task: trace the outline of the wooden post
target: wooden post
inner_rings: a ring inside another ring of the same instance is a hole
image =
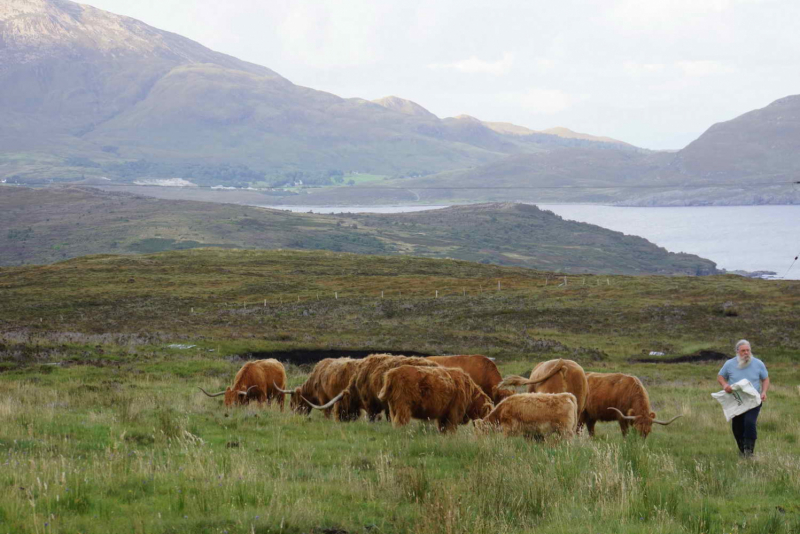
[[[338,292],[335,292],[335,299],[338,299]]]
[[[462,288],[463,296],[466,296],[466,289],[464,288]]]
[[[264,299],[264,307],[268,306],[267,305],[267,299]]]
[[[545,282],[545,286],[547,286],[549,281],[549,277],[546,277]]]
[[[298,302],[300,302],[300,296],[298,296],[297,299]]]
[[[567,278],[568,277],[564,276],[564,285],[566,288],[567,284]]]
[[[498,280],[497,285],[497,289],[499,292],[501,288],[501,284],[499,280]]]
[[[435,293],[435,298],[438,298],[438,290],[436,290]]]
[[[385,298],[384,297],[384,291],[381,291],[381,299]]]
[[[607,277],[607,285],[610,285],[609,279]]]
[[[193,306],[191,309],[191,313],[193,314],[194,313]]]

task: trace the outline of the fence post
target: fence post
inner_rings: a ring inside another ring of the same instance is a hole
[[[607,277],[607,285],[610,285],[609,279]]]
[[[466,296],[466,292],[465,288],[462,287],[462,290],[463,296]]]
[[[385,298],[384,297],[384,291],[381,291],[381,299]]]
[[[338,299],[338,292],[335,292],[335,299]]]
[[[564,285],[566,288],[567,284],[567,278],[568,277],[564,276]]]
[[[268,306],[267,305],[267,299],[264,299],[264,307]]]
[[[435,293],[435,298],[438,298],[438,290],[436,290]]]
[[[498,281],[497,285],[497,289],[499,292],[501,288],[501,284],[499,280]]]

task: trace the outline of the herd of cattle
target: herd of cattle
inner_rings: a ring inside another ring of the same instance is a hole
[[[493,360],[481,355],[414,357],[374,354],[362,359],[330,358],[318,362],[305,382],[294,389],[287,389],[284,365],[274,359],[247,362],[237,373],[232,386],[217,394],[202,392],[211,397],[223,395],[226,406],[252,402],[278,402],[283,411],[286,394],[290,396],[290,408],[298,413],[310,414],[312,408],[324,411],[325,416],[342,422],[357,420],[364,411],[371,422],[383,413],[395,427],[406,425],[411,419],[435,420],[441,431],[453,431],[458,425],[472,422],[483,431],[499,427],[506,435],[541,437],[552,433],[570,439],[584,424],[592,437],[597,421],[617,421],[624,436],[631,425],[646,438],[654,424],[668,425],[681,415],[666,421],[658,420],[651,408],[647,392],[638,378],[620,373],[586,373],[575,361],[560,359],[542,362],[533,369],[529,378],[511,376],[503,379]],[[527,393],[516,393],[515,387],[527,386]]]

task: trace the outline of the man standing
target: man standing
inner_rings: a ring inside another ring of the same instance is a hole
[[[736,343],[735,348],[737,356],[725,362],[718,374],[717,380],[727,393],[732,393],[731,383],[735,383],[746,378],[760,394],[762,403],[766,400],[770,383],[767,370],[762,361],[752,355],[750,343],[746,340],[741,340]],[[757,437],[756,423],[762,405],[760,405],[732,418],[732,430],[742,457],[749,457],[753,454]]]

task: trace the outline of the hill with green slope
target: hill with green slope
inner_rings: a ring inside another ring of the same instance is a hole
[[[0,177],[28,183],[71,180],[103,176],[114,179],[188,177],[201,165],[221,184],[228,185],[264,180],[282,180],[289,173],[304,173],[305,183],[322,173],[355,171],[389,175],[429,173],[476,165],[501,158],[507,154],[540,150],[543,145],[557,145],[570,142],[555,135],[525,138],[496,132],[478,121],[473,123],[459,119],[440,119],[418,106],[420,113],[408,113],[401,100],[372,102],[358,98],[345,99],[329,93],[295,85],[272,70],[209,50],[198,43],[132,19],[66,0],[6,0],[0,8],[0,141]],[[235,177],[223,171],[232,165],[241,167]]]
[[[5,186],[0,188],[0,224],[5,230],[0,235],[0,264],[43,263],[96,253],[140,253],[211,246],[268,249],[283,248],[327,250],[373,254],[397,254],[459,259],[577,273],[676,274],[714,274],[716,264],[694,255],[671,253],[639,237],[629,236],[593,225],[569,221],[534,206],[515,204],[491,204],[454,207],[432,211],[392,215],[364,214],[323,215],[294,213],[246,206],[176,200],[160,200],[147,197],[82,188],[46,189],[38,190]]]

